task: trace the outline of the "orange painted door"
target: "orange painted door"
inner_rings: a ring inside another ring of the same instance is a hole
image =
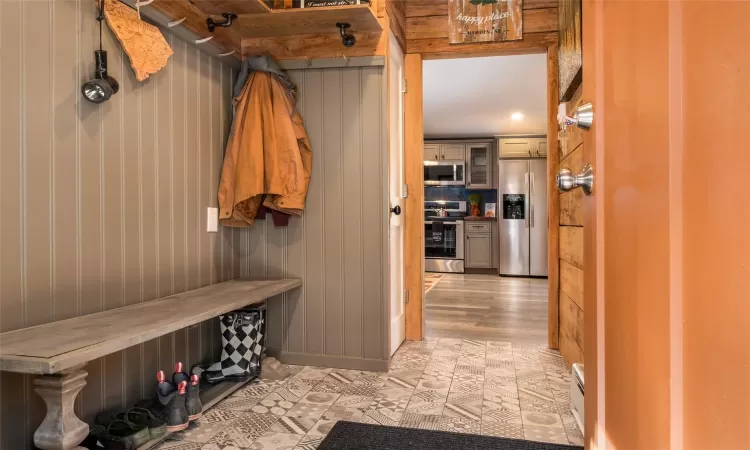
[[[750,183],[750,48],[747,37],[750,20],[750,2],[665,0],[645,2],[583,1],[583,100],[594,103],[594,126],[584,137],[585,160],[595,167],[595,192],[584,200],[584,279],[586,407],[586,448],[646,450],[657,449],[750,449],[750,204],[745,197]]]

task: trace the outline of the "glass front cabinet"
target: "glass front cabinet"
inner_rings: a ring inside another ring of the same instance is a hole
[[[479,143],[477,144],[467,144],[466,149],[466,154],[468,162],[467,171],[467,181],[466,186],[470,189],[491,189],[493,185],[492,178],[492,166],[491,143]]]

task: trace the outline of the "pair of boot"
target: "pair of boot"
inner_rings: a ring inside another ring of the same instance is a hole
[[[202,414],[202,406],[199,395],[200,387],[200,378],[196,375],[189,376],[185,371],[183,363],[179,362],[175,364],[175,369],[171,381],[167,380],[164,371],[157,372],[156,396],[155,401],[150,401],[147,407],[166,422],[167,432],[174,432],[186,429],[191,421],[199,419]]]

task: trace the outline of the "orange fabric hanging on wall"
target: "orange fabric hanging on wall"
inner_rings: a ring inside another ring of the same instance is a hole
[[[221,223],[226,226],[242,227],[252,225],[261,204],[271,209],[294,215],[301,215],[309,185],[312,163],[312,152],[302,118],[296,109],[296,100],[283,82],[275,75],[264,72],[253,72],[249,77],[240,94],[235,100],[235,119],[227,144],[218,195]]]

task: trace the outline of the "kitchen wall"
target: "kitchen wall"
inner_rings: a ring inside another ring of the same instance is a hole
[[[104,34],[110,72],[120,83],[120,91],[102,106],[85,102],[80,93],[81,83],[93,77],[93,51],[99,46],[93,1],[73,0],[51,2],[4,0],[0,3],[0,40],[3,44],[0,62],[0,210],[0,331],[4,332],[145,301],[233,278],[241,272],[237,250],[244,231],[224,229],[217,233],[205,233],[206,206],[216,205],[216,191],[230,111],[231,68],[164,32],[175,53],[166,68],[142,83],[135,80],[127,58],[107,29]],[[100,410],[127,405],[152,392],[156,369],[169,370],[177,359],[190,365],[219,358],[217,323],[211,320],[88,363],[88,383],[75,405],[79,415],[89,422]],[[45,405],[33,390],[32,377],[0,372],[0,449],[31,449],[31,437],[45,414]]]
[[[276,228],[270,220],[260,221],[242,237],[240,264],[242,274],[258,278],[277,277],[295,277],[303,279],[303,287],[268,302],[268,324],[270,353],[289,363],[386,371],[388,362],[388,271],[387,156],[384,67],[380,66],[322,69],[289,70],[289,74],[298,87],[298,104],[313,150],[313,169],[304,215],[292,218],[287,228]]]

